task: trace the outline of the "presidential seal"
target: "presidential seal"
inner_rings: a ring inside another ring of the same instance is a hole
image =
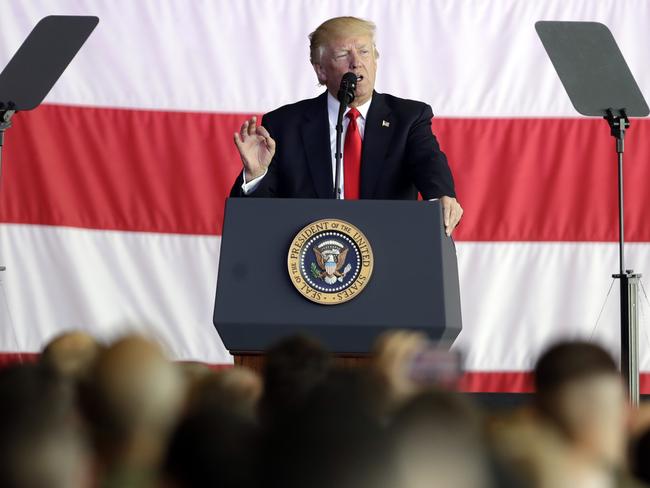
[[[365,235],[355,226],[345,221],[333,219],[324,219],[312,223],[303,228],[292,241],[288,255],[288,270],[292,283],[303,296],[314,302],[327,305],[336,305],[347,301],[355,297],[365,288],[372,274],[374,259],[372,249]]]

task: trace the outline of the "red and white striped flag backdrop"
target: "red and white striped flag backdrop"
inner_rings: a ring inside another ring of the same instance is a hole
[[[430,102],[435,112],[433,128],[449,158],[466,215],[457,232],[464,324],[456,345],[466,351],[468,390],[521,391],[529,387],[527,374],[542,347],[560,337],[592,337],[618,350],[617,293],[612,294],[594,333],[593,329],[617,266],[615,160],[612,137],[604,120],[580,118],[574,111],[536,35],[533,24],[538,20],[594,20],[609,25],[645,95],[650,97],[650,3],[645,0],[545,0],[430,0],[316,1],[277,0],[197,1],[174,0],[4,0],[0,5],[0,66],[4,66],[39,19],[50,14],[97,15],[99,25],[46,100],[46,104],[31,112],[17,114],[6,138],[0,206],[0,261],[8,267],[3,279],[0,349],[7,356],[38,351],[47,340],[66,328],[82,328],[104,339],[133,328],[156,336],[175,358],[221,364],[232,362],[211,323],[225,197],[240,167],[231,136],[244,118],[321,92],[308,60],[307,34],[322,21],[336,15],[356,15],[376,21],[380,57],[376,90]],[[650,140],[650,121],[634,120],[628,136],[626,159],[628,264],[650,278]],[[650,371],[646,308],[642,310],[641,369]],[[650,382],[642,382],[642,390],[650,392]]]

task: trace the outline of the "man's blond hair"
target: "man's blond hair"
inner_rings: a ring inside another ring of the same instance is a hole
[[[313,64],[320,64],[325,45],[331,41],[343,37],[359,35],[363,36],[367,35],[371,38],[375,56],[378,57],[378,52],[375,45],[375,35],[376,27],[374,23],[360,18],[349,16],[331,18],[324,22],[313,32],[309,35],[310,43],[310,62]]]

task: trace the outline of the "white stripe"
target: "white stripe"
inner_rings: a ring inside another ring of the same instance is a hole
[[[98,15],[101,19],[98,27],[46,100],[52,103],[175,110],[231,112],[257,112],[321,93],[308,60],[307,36],[320,22],[335,15],[356,15],[374,20],[378,26],[379,68],[377,90],[429,102],[439,116],[577,116],[570,103],[536,35],[533,23],[539,20],[597,20],[609,25],[645,95],[650,97],[650,72],[647,61],[647,48],[650,44],[650,3],[646,0],[546,0],[542,2],[526,0],[379,0],[351,3],[346,0],[315,1],[277,0],[198,1],[176,0],[58,0],[54,9],[52,0],[3,0],[0,18],[0,67],[6,63],[39,18],[53,13]]]
[[[465,242],[458,245],[464,328],[455,346],[467,354],[466,365],[469,370],[531,370],[541,351],[552,342],[561,338],[590,338],[599,341],[618,357],[620,349],[618,281],[606,303],[605,298],[612,280],[611,275],[618,270],[618,248],[616,244],[598,243],[505,242],[501,243]],[[640,365],[643,370],[650,371],[650,304],[641,293],[640,322]],[[635,243],[626,245],[626,263],[648,279],[650,275],[650,243]],[[604,302],[606,305],[594,333],[594,328]]]
[[[13,326],[2,322],[0,351],[37,351],[53,336],[63,330],[79,327],[106,341],[127,331],[140,332],[159,340],[173,358],[200,360],[211,363],[227,363],[231,360],[212,324],[212,318],[220,242],[220,237],[87,230],[60,227],[4,224],[0,228],[1,260],[7,267],[3,281]]]
[[[216,237],[89,230],[57,227],[7,224],[0,226],[1,261],[8,266],[3,282],[14,327],[9,327],[6,310],[2,310],[0,329],[0,351],[37,351],[56,333],[69,328],[81,328],[108,340],[127,330],[141,331],[160,340],[174,358],[199,360],[211,363],[230,363],[231,359],[212,326],[212,316],[220,240]],[[529,370],[543,347],[560,337],[590,337],[617,264],[617,246],[609,243],[466,243],[458,243],[464,328],[455,346],[465,351],[468,369],[480,371]],[[615,285],[594,336],[614,352],[618,352],[618,293]],[[628,263],[646,276],[650,276],[650,243],[627,245]],[[641,366],[650,372],[649,305],[642,295],[641,318]]]

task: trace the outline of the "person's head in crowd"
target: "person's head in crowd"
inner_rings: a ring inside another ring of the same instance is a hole
[[[310,60],[321,85],[326,85],[329,92],[336,97],[342,77],[346,72],[354,72],[358,77],[355,101],[350,105],[355,106],[363,104],[371,99],[375,83],[377,66],[378,53],[375,42],[375,26],[372,22],[358,18],[346,16],[333,18],[326,21],[310,34]]]
[[[236,366],[205,375],[200,378],[192,384],[189,391],[188,406],[189,411],[211,408],[218,409],[252,421],[257,419],[258,406],[262,393],[262,378],[254,371],[246,367]]]
[[[361,368],[349,369],[334,368],[309,394],[301,409],[294,414],[290,423],[280,423],[268,431],[263,455],[264,463],[263,473],[264,479],[272,480],[271,487],[296,488],[307,486],[321,488],[336,486],[342,488],[391,488],[397,486],[393,483],[390,445],[387,433],[380,423],[374,410],[376,389],[373,385],[373,377]]]
[[[201,381],[204,378],[211,375],[214,371],[207,364],[196,361],[183,361],[177,363],[186,384],[190,388],[196,383]]]
[[[211,408],[204,406],[188,413],[181,421],[171,437],[161,474],[164,486],[186,488],[222,487],[244,488],[257,486],[259,442],[256,424],[240,415],[236,415],[219,408]]]
[[[391,428],[394,436],[396,464],[400,488],[417,488],[431,486],[439,486],[461,488],[478,488],[491,486],[486,443],[483,436],[481,416],[475,407],[457,393],[436,391],[428,391],[419,394],[403,405],[395,414]]]
[[[162,455],[171,429],[176,421],[183,400],[184,388],[182,377],[176,365],[168,361],[157,344],[138,336],[126,336],[111,345],[97,357],[91,380],[81,395],[84,411],[91,427],[96,449],[99,456],[99,468],[108,476],[137,475],[138,470],[144,477],[148,471],[156,468]]]
[[[75,380],[80,380],[87,376],[91,370],[94,361],[103,347],[88,333],[81,331],[74,330],[60,334],[48,342],[45,346],[40,356],[40,362],[45,366],[61,376]]]
[[[91,486],[91,457],[75,412],[73,396],[68,382],[39,365],[14,365],[0,371],[0,485],[4,488],[83,488]]]
[[[429,344],[427,338],[423,333],[404,330],[397,330],[387,332],[378,337],[373,347],[371,368],[383,386],[383,394],[382,407],[385,414],[389,415],[412,397],[431,386],[414,381],[410,373],[415,359]]]
[[[613,466],[621,465],[625,455],[626,445],[626,429],[628,418],[628,407],[624,385],[614,360],[609,353],[602,348],[592,343],[575,341],[560,343],[551,347],[538,360],[535,369],[536,404],[540,414],[560,431],[569,442],[572,447],[596,461]]]
[[[596,463],[571,447],[557,430],[549,427],[548,423],[539,421],[540,419],[525,409],[490,423],[490,437],[493,454],[507,470],[507,475],[522,488],[572,488],[576,487],[611,488],[616,487],[616,473],[600,463]],[[500,482],[499,487],[503,486]]]
[[[650,486],[650,429],[648,429],[642,433],[634,440],[631,451],[631,470],[638,479]]]
[[[263,392],[260,404],[260,417],[263,422],[271,422],[288,419],[303,406],[309,394],[328,374],[333,364],[333,360],[330,354],[316,341],[304,336],[297,335],[285,339],[270,348],[267,353],[263,374]]]
[[[362,366],[347,367],[337,366],[333,367],[324,379],[313,390],[307,400],[305,405],[311,415],[319,415],[325,418],[336,420],[338,416],[349,415],[358,418],[366,419],[374,424],[384,423],[383,413],[380,409],[383,392],[381,384],[373,373],[369,369]]]

